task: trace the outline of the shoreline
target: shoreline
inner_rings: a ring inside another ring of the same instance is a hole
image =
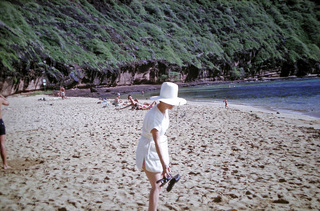
[[[145,99],[151,94],[150,91],[154,93],[160,90],[160,85],[145,84],[143,85],[124,86],[109,88],[110,89],[103,88],[97,89],[97,93],[91,93],[87,90],[74,90],[70,91],[70,96],[94,97],[101,98],[114,98],[118,92],[122,95],[130,94],[139,99]],[[265,110],[272,111],[278,114],[287,114],[288,116],[293,115],[293,116],[298,115],[303,115],[309,117],[320,119],[319,113],[315,113],[312,111],[303,111],[303,107],[299,111],[294,108],[281,106],[284,108],[269,108],[262,105],[251,105],[245,102],[244,103],[240,102],[234,102],[230,101],[229,103],[233,103],[241,105],[245,105],[254,107],[258,107]],[[189,83],[178,83],[180,88],[189,87],[204,87],[209,85],[220,84],[239,84],[253,83],[255,82],[250,82],[242,80],[243,81],[218,81],[220,82],[214,81],[200,81]],[[294,80],[298,77],[287,77],[285,78],[275,78],[263,81],[272,81]],[[195,100],[198,102],[203,102],[207,103],[208,101],[205,99],[201,100],[191,99],[189,100]],[[221,99],[213,99],[208,102],[214,102]],[[146,95],[139,94],[143,91]],[[303,78],[316,78],[315,77],[308,77]],[[262,81],[261,79],[258,83]],[[123,98],[127,98],[122,96],[121,96]]]
[[[114,99],[119,92],[122,96],[130,94],[142,101],[147,98],[143,95],[139,95],[143,92],[148,96],[148,92],[155,92],[160,90],[162,84],[140,84],[138,85],[127,85],[112,87],[102,86],[95,88],[75,88],[66,90],[66,95],[70,97],[85,97],[101,99]],[[192,82],[185,83],[177,82],[180,88],[189,87],[198,87],[217,84],[226,84],[230,83],[234,84],[241,83],[250,83],[266,81],[275,81],[290,80],[299,78],[304,79],[319,78],[315,75],[309,75],[311,76],[299,77],[280,77],[268,78],[265,80],[248,80],[226,81],[204,81],[200,80]],[[268,108],[263,106],[255,105],[242,104],[241,102],[236,102],[240,106],[245,106],[256,107],[261,110],[265,110],[267,112],[273,112],[279,115],[290,117],[296,115],[311,119],[313,118],[320,119],[319,114],[308,111],[305,112],[286,109]],[[32,92],[22,93],[13,95],[11,96],[20,95],[32,95]],[[56,90],[47,96],[57,96],[58,91]],[[209,103],[205,100],[195,101],[198,102]],[[125,96],[122,100],[126,100]],[[215,102],[215,100],[208,102]],[[231,100],[229,104],[232,102]]]
[[[234,104],[230,104],[229,102],[228,107],[230,108],[239,110],[244,112],[251,113],[261,113],[270,114],[274,115],[278,117],[292,119],[292,120],[296,120],[297,125],[304,127],[312,127],[315,129],[320,129],[320,118],[315,117],[300,113],[296,112],[292,112],[288,111],[279,112],[269,109],[261,107],[248,105]],[[195,101],[186,101],[191,105],[209,106],[212,105],[219,107],[224,108],[224,103],[213,102]],[[305,121],[310,121],[314,123],[315,124],[310,125],[310,123],[306,123]]]
[[[113,99],[116,97],[117,93],[121,93],[121,96],[130,94],[133,95],[138,94],[142,92],[150,92],[160,90],[161,85],[133,85],[131,86],[125,86],[108,88],[99,88],[100,92],[93,92],[95,93],[90,92],[90,89],[82,90],[84,89],[75,89],[66,91],[68,97],[92,98],[101,99],[99,98]],[[260,111],[268,113],[273,113],[277,115],[290,118],[295,118],[297,115],[300,118],[307,120],[320,120],[318,117],[301,112],[298,112],[290,110],[277,110],[266,108],[262,106],[247,105],[234,103],[230,104],[230,101],[228,106],[232,105],[236,105],[242,108],[248,108],[244,110],[251,110]],[[209,104],[220,104],[214,101],[204,101],[206,100],[192,101],[188,100],[188,102],[193,102],[193,104],[200,104],[204,105]],[[143,95],[136,97],[140,100],[148,100]],[[201,86],[205,84],[199,85],[200,84],[194,85],[188,85],[180,87]],[[108,89],[107,93],[101,92],[101,90]],[[121,100],[126,101],[126,98],[121,98]],[[50,94],[46,96],[54,96]],[[20,94],[23,95],[25,94]]]

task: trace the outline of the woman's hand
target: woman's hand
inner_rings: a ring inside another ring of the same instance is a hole
[[[169,177],[171,174],[171,172],[170,167],[165,165],[164,167],[163,165],[163,169],[162,176],[165,178]]]

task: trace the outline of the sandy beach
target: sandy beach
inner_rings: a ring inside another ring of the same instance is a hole
[[[187,105],[173,109],[170,114],[171,124],[168,133],[172,175],[179,173],[182,177],[169,194],[165,190],[161,193],[158,210],[320,210],[320,120],[299,116],[287,116],[269,112],[265,112],[252,108],[232,105],[226,110],[223,104],[200,104],[191,101]],[[8,98],[10,107],[3,107],[2,111],[7,133],[6,137],[8,162],[12,169],[0,171],[1,178],[0,193],[0,210],[147,210],[148,204],[149,184],[144,172],[139,171],[135,165],[135,150],[146,111],[125,109],[117,110],[111,105],[104,107],[97,98],[83,98],[71,97],[65,100],[55,97],[43,95],[29,96],[18,95]],[[46,101],[37,101],[41,97],[46,97]]]

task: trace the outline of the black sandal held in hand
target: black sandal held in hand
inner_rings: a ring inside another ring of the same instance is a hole
[[[174,185],[174,184],[180,180],[180,175],[178,174],[176,175],[171,179],[167,188],[167,191],[170,192]]]
[[[167,182],[171,180],[172,178],[171,173],[168,177],[164,177],[164,178],[157,181],[156,183],[157,183],[161,182],[162,184],[161,183],[160,187],[164,186]]]

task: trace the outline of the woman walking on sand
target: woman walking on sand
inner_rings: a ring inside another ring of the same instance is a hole
[[[143,123],[142,133],[137,147],[136,156],[136,163],[138,168],[145,171],[147,177],[151,185],[151,189],[149,197],[149,211],[153,210],[157,210],[157,205],[161,188],[168,180],[165,178],[171,178],[169,163],[169,159],[167,139],[165,133],[169,126],[169,119],[168,110],[171,110],[173,107],[185,104],[186,100],[182,98],[178,98],[178,85],[170,82],[166,82],[161,85],[160,96],[151,97],[152,100],[158,100],[161,102],[153,107],[145,116]],[[175,182],[179,180],[179,178],[174,178],[170,180],[167,190],[170,191]]]

